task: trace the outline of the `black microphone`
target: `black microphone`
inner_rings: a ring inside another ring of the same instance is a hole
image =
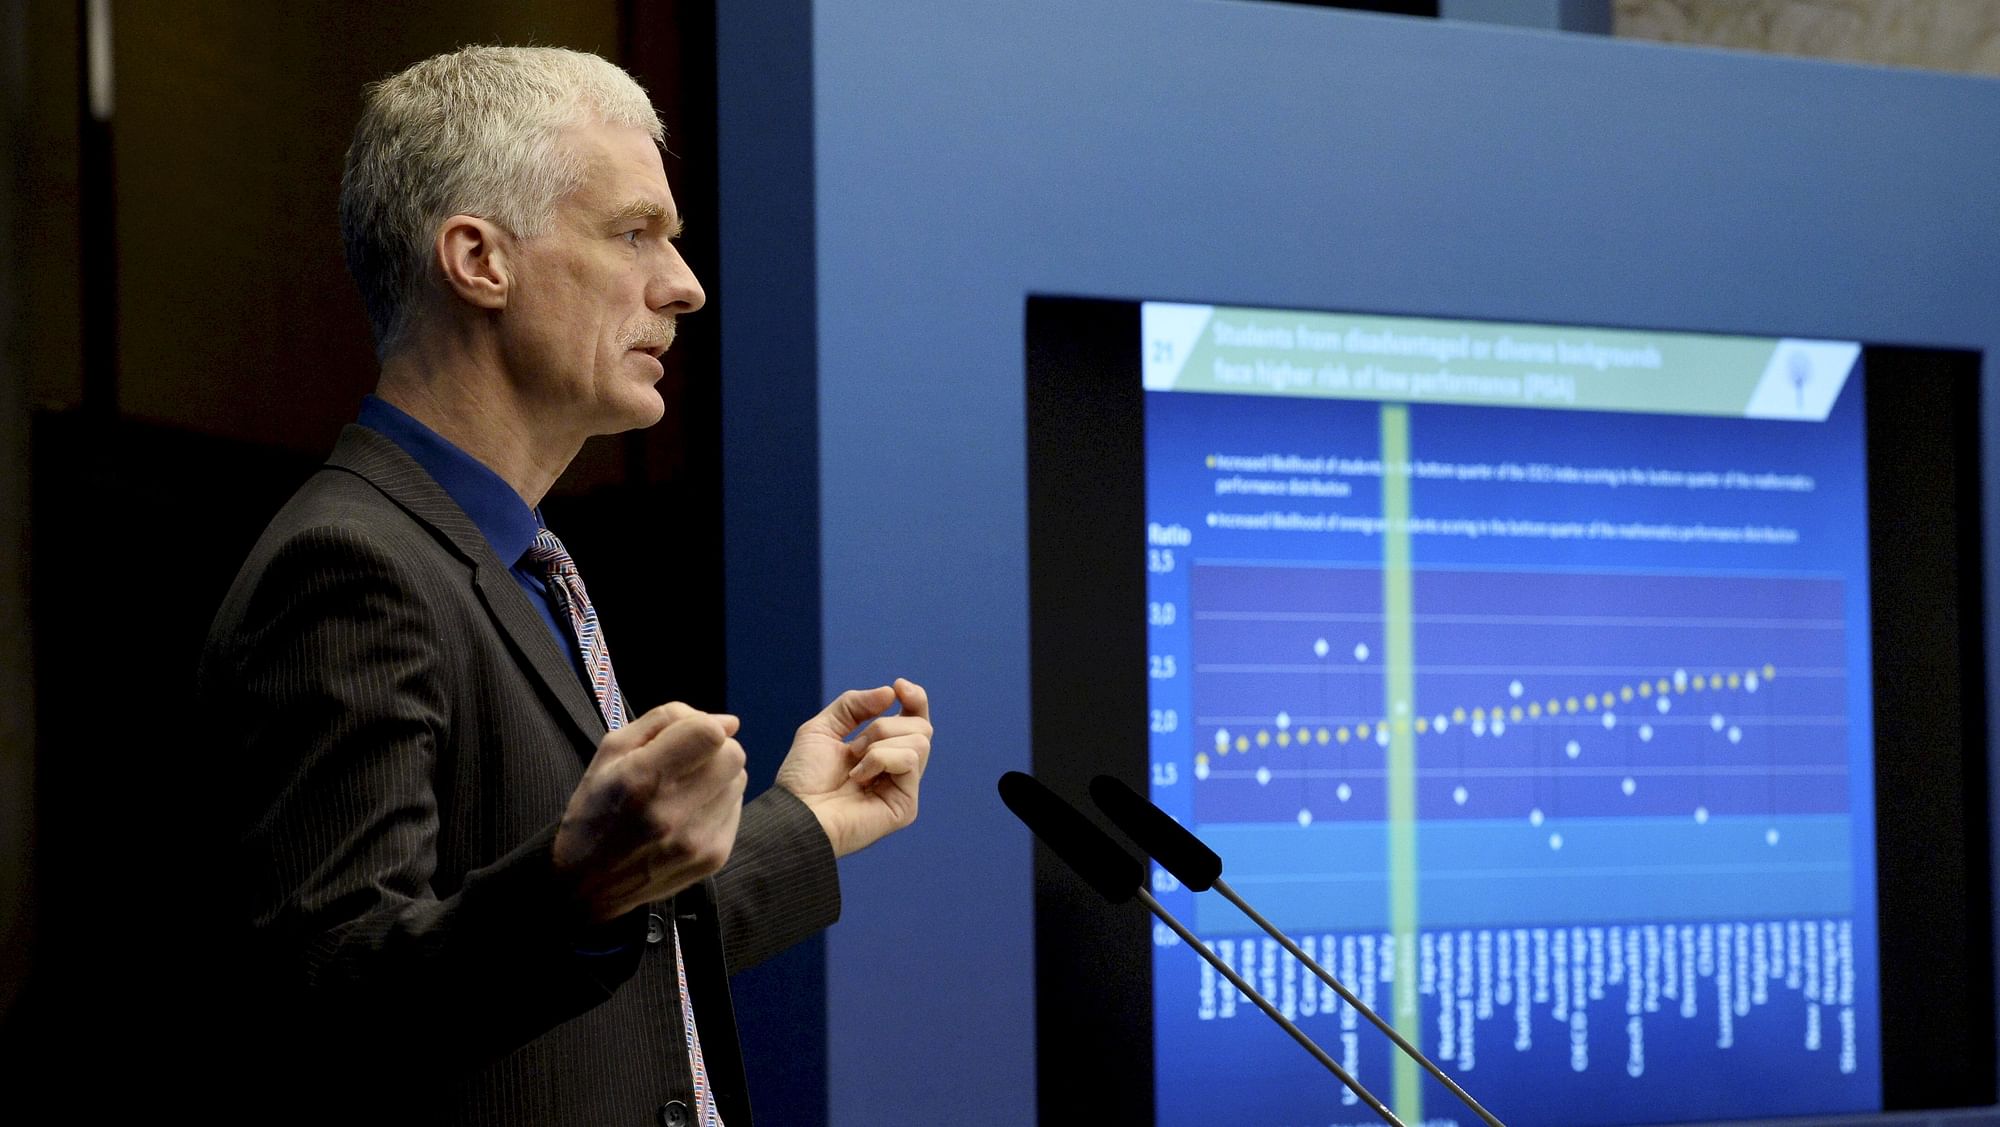
[[[1222,862],[1219,856],[1191,832],[1119,779],[1099,774],[1089,785],[1090,794],[1101,811],[1121,830],[1185,886],[1198,893],[1213,887],[1288,951],[1447,1088],[1490,1127],[1505,1126],[1414,1045],[1231,889],[1221,878]]]
[[[1007,807],[1068,866],[1114,905],[1136,896],[1186,943],[1344,1083],[1365,1104],[1392,1127],[1407,1127],[1395,1114],[1244,979],[1218,957],[1171,914],[1143,887],[1145,867],[1073,806],[1030,775],[1010,771],[999,779],[999,793]]]
[[[1089,784],[1089,793],[1098,807],[1116,826],[1173,875],[1184,886],[1197,893],[1208,890],[1219,880],[1223,866],[1221,858],[1203,842],[1155,805],[1143,798],[1122,781],[1107,775],[1099,775]]]
[[[1144,867],[1095,824],[1033,777],[1020,772],[1008,772],[999,779],[998,789],[1004,804],[1048,846],[1052,851],[1108,901],[1115,904],[1130,900],[1144,880]]]

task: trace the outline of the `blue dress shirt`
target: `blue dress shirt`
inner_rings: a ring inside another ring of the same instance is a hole
[[[581,658],[571,632],[559,617],[548,586],[527,554],[543,524],[538,510],[532,508],[497,473],[402,410],[371,394],[364,400],[357,422],[391,440],[421,466],[468,516],[536,608],[581,676]]]

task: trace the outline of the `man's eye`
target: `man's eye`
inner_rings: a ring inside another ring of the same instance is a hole
[[[634,229],[624,233],[623,237],[628,241],[628,245],[636,247],[641,233],[640,229]]]

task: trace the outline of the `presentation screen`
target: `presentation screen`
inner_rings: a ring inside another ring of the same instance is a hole
[[[1879,1107],[1865,468],[1858,344],[1148,304],[1142,306],[1152,798],[1218,849],[1232,885],[1403,1032],[1523,1123],[1605,1125]],[[1257,1070],[1278,1085],[1323,1092],[1325,1074],[1191,952],[1162,946],[1155,957],[1159,1105],[1197,1124],[1228,1113],[1200,1070]],[[1217,952],[1296,1020],[1320,1018],[1336,1059],[1396,1106],[1416,1107],[1419,1070],[1226,903],[1161,889]],[[1693,1074],[1743,1083],[1687,1084]]]
[[[1138,391],[1116,408],[1081,395],[1066,406],[1084,415],[1139,416],[1133,451],[1144,532],[1143,576],[1104,620],[1144,640],[1144,773],[1151,798],[1221,854],[1224,880],[1504,1120],[1547,1127],[1704,1122],[1885,1107],[1876,788],[1875,644],[1867,355],[1859,341],[1737,336],[1146,302],[1119,307]],[[1372,1113],[1164,926],[1146,944],[1154,1123],[1328,1126],[1377,1122]],[[1152,891],[1222,958],[1412,1125],[1477,1119],[1221,896],[1191,893],[1155,867]],[[1957,737],[1961,716],[1927,718]]]

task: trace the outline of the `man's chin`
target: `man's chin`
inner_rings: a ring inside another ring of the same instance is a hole
[[[647,387],[642,394],[634,395],[629,402],[620,404],[618,431],[628,431],[648,428],[660,422],[665,416],[665,401],[656,390]]]

